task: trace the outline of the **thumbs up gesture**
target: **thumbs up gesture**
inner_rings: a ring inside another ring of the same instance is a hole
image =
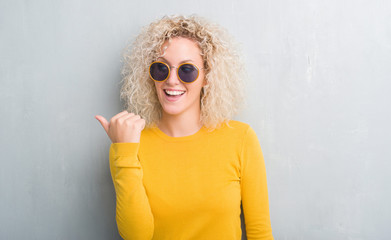
[[[111,118],[109,123],[103,116],[97,115],[95,117],[100,123],[113,143],[123,143],[128,142],[135,143],[140,142],[140,138],[141,132],[145,126],[145,120],[138,115],[133,114],[135,113],[130,113],[125,110],[125,111],[119,113]]]

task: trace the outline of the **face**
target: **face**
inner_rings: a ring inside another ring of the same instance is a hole
[[[163,115],[179,115],[184,114],[191,115],[200,113],[200,106],[201,88],[205,85],[203,65],[203,60],[201,55],[201,51],[196,42],[186,38],[178,37],[176,38],[172,38],[170,43],[167,42],[163,44],[162,49],[166,46],[168,46],[163,57],[159,57],[157,60],[168,64],[171,68],[169,77],[163,82],[155,82],[158,97],[163,110]],[[177,74],[177,67],[183,63],[194,63],[199,69],[199,76],[194,82],[188,83],[184,83],[179,80]]]

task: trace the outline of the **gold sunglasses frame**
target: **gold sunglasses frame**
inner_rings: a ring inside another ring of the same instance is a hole
[[[176,75],[177,73],[177,77],[182,83],[189,84],[195,82],[198,78],[200,73],[200,69],[201,70],[205,68],[200,68],[196,65],[192,63],[186,62],[181,64],[177,67],[173,66],[169,66],[167,63],[159,61],[155,61],[151,63],[149,67],[149,75],[152,80],[156,82],[162,82],[166,81],[169,77],[171,73],[171,68],[177,68]],[[197,77],[191,82],[186,82],[181,79],[178,72],[180,67],[185,64],[189,64],[193,66],[197,69]],[[155,80],[151,75],[151,66],[155,63],[161,63],[167,66],[169,72],[167,76],[164,80],[158,81],[160,80]]]

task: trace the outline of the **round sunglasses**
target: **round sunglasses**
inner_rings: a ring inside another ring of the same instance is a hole
[[[171,65],[171,67],[167,64],[163,62],[157,61],[153,61],[155,62],[152,62],[149,68],[149,74],[152,80],[156,81],[157,82],[162,82],[166,80],[170,76],[171,68],[175,67]],[[180,81],[184,83],[191,83],[195,81],[198,77],[199,75],[199,69],[195,64],[189,63],[183,63],[177,67],[177,76]]]

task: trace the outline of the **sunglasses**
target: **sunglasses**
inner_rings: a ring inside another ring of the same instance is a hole
[[[177,76],[180,81],[184,83],[191,83],[195,81],[198,77],[199,75],[199,69],[195,64],[189,63],[183,63],[177,67]],[[170,75],[170,71],[173,66],[170,67],[169,65],[163,62],[157,61],[155,61],[150,65],[149,70],[149,74],[152,80],[156,81],[157,82],[162,82],[166,80]]]

